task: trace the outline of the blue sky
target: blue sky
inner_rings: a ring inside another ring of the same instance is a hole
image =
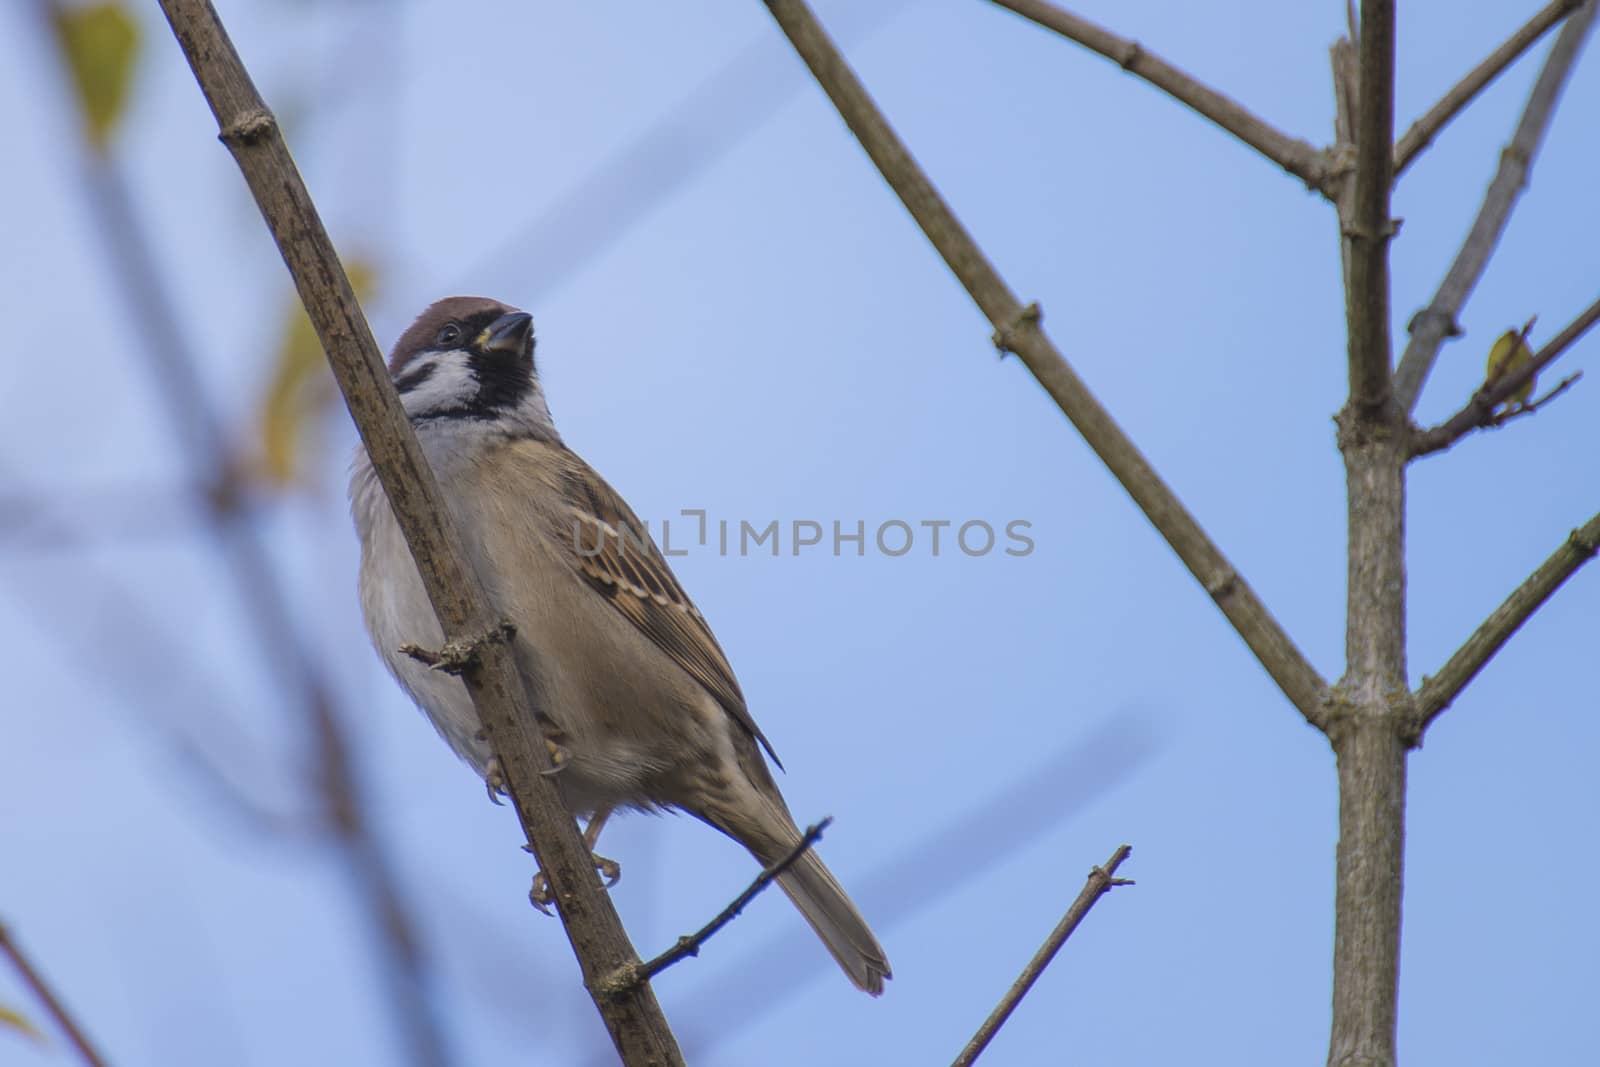
[[[821,850],[879,932],[896,973],[881,1001],[850,989],[780,895],[769,895],[656,988],[695,1064],[936,1063],[952,1059],[1098,863],[1127,841],[1135,886],[1102,900],[982,1061],[1313,1062],[1326,1052],[1336,800],[1329,747],[1285,702],[1190,577],[1017,362],[997,359],[983,322],[757,5],[238,3],[219,5],[343,250],[377,260],[382,285],[369,310],[383,346],[431,299],[471,290],[533,311],[546,390],[562,432],[654,525],[691,507],[737,523],[1030,522],[1030,555],[940,553],[725,555],[698,547],[674,565],[726,648],[755,714],[789,768],[780,782],[799,820],[836,817]],[[356,900],[326,847],[241,824],[174,750],[172,730],[198,730],[245,792],[292,810],[307,770],[279,671],[261,656],[208,538],[147,519],[191,470],[138,354],[125,292],[85,206],[74,118],[43,36],[22,4],[0,13],[0,128],[7,133],[0,294],[12,335],[0,367],[0,480],[13,502],[47,500],[48,534],[0,536],[0,638],[14,667],[0,747],[0,910],[118,1064],[399,1063]],[[940,189],[1071,361],[1328,678],[1342,672],[1344,505],[1331,420],[1346,386],[1337,233],[1329,207],[1248,149],[1109,64],[977,0],[912,0],[846,38],[849,57]],[[1453,1063],[1581,1062],[1600,952],[1592,899],[1600,585],[1580,572],[1490,666],[1412,756],[1400,1035],[1403,1059]],[[557,924],[529,910],[519,832],[386,677],[361,632],[343,478],[355,435],[338,409],[315,432],[303,485],[260,500],[259,520],[308,642],[337,681],[372,807],[422,926],[438,1005],[459,1062],[607,1063],[604,1038]],[[286,275],[155,5],[141,5],[147,49],[117,153],[223,423],[248,448],[289,290]],[[1588,380],[1546,411],[1413,467],[1409,516],[1410,675],[1428,674],[1600,501]],[[1600,63],[1578,67],[1502,248],[1430,381],[1418,417],[1437,422],[1472,392],[1492,338],[1536,313],[1545,339],[1598,295]],[[1078,7],[1317,144],[1332,136],[1327,47],[1342,29],[1343,5],[1100,3]],[[1542,44],[1447,130],[1400,184],[1393,258],[1395,331],[1428,299],[1471,219],[1547,46]],[[706,920],[755,873],[743,852],[691,819],[632,816],[608,828],[603,851],[624,865],[614,894],[636,945],[649,954]],[[1402,9],[1396,119],[1402,128],[1537,7],[1472,16],[1436,1]],[[68,1062],[1,1034],[0,1063]],[[604,164],[651,135],[654,148],[615,181]],[[818,8],[829,25],[873,20],[837,1]],[[1593,368],[1592,337],[1564,362]],[[0,1003],[27,1003],[5,972]]]

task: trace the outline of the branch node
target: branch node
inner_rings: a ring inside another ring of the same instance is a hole
[[[1568,543],[1585,560],[1594,558],[1600,554],[1600,530],[1586,536],[1584,528],[1575,528],[1569,533]]]
[[[1117,57],[1116,61],[1123,70],[1131,72],[1134,65],[1144,56],[1145,52],[1141,44],[1136,40],[1128,40],[1125,47]]]
[[[1229,568],[1205,584],[1205,590],[1212,599],[1219,601],[1233,591],[1237,584],[1239,577],[1236,570]]]
[[[237,121],[223,128],[219,134],[219,140],[231,148],[256,144],[276,131],[277,121],[269,109],[261,108],[248,111],[239,117]]]
[[[993,333],[992,341],[1002,357],[1016,351],[1016,342],[1020,333],[1028,328],[1036,329],[1042,320],[1042,309],[1038,302],[1033,302],[1019,310],[1015,317],[1007,324],[999,328]]]
[[[608,999],[613,999],[625,995],[639,985],[644,979],[641,966],[636,960],[623,964],[595,981],[591,987],[594,993]]]
[[[504,620],[490,630],[467,639],[446,642],[437,652],[412,643],[401,644],[399,651],[435,670],[456,676],[460,676],[478,666],[481,652],[491,644],[508,642],[516,633],[516,626],[508,620]]]

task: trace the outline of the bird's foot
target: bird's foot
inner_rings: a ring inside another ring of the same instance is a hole
[[[508,795],[507,782],[502,765],[497,756],[491,756],[485,768],[484,777],[486,789],[490,800],[497,805],[503,804],[502,797]]]
[[[558,742],[546,735],[544,742],[552,763],[552,767],[542,773],[548,776],[554,776],[564,770],[569,763],[571,758],[569,750]]]
[[[534,876],[529,896],[531,903],[542,912],[548,915],[552,914],[551,907],[556,900],[547,876],[541,871]],[[609,889],[620,880],[621,872],[620,865],[614,860],[591,853],[591,859],[596,870],[604,881],[604,888]]]

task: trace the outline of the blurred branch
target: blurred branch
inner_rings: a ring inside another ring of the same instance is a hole
[[[1600,300],[1596,300],[1526,364],[1511,373],[1484,383],[1463,408],[1445,422],[1413,436],[1410,453],[1413,458],[1447,449],[1475,429],[1498,426],[1513,417],[1531,413],[1547,403],[1576,380],[1576,375],[1564,381],[1548,394],[1533,403],[1501,413],[1495,411],[1564,353],[1600,319]]]
[[[1584,0],[1553,0],[1463,78],[1409,128],[1396,144],[1394,150],[1394,175],[1396,179],[1431,143],[1434,137],[1506,69],[1518,59],[1552,27],[1581,5]]]
[[[169,424],[179,435],[182,452],[196,469],[196,483],[205,485],[211,524],[258,649],[271,671],[285,675],[291,702],[303,716],[315,756],[323,824],[340,846],[384,962],[377,968],[388,984],[391,1016],[404,1035],[408,1058],[420,1067],[444,1067],[449,1061],[440,1017],[427,993],[426,968],[393,868],[357,800],[358,772],[349,758],[331,688],[299,639],[297,624],[263,541],[236,503],[241,492],[228,441],[205,393],[199,360],[180,321],[150,239],[126,183],[108,152],[94,151],[85,158],[86,198],[127,299],[127,306],[142,343],[134,346],[147,362],[156,398],[166,405]],[[39,0],[45,16],[59,9],[56,0]]]
[[[0,954],[8,958],[25,985],[51,1016],[77,1051],[83,1062],[91,1067],[106,1067],[106,1062],[90,1042],[82,1028],[13,938],[4,922],[0,922]]]
[[[685,958],[697,956],[701,946],[742,912],[748,904],[818,841],[832,821],[830,816],[808,827],[797,844],[775,863],[763,869],[746,889],[709,922],[693,934],[680,937],[675,945],[652,959],[641,964],[626,966],[604,981],[607,992],[622,991],[649,980],[662,971]]]
[[[1311,189],[1331,196],[1331,174],[1326,153],[1306,141],[1289,136],[1234,101],[1145,49],[1136,41],[1120,37],[1045,0],[989,0],[995,4],[1052,31],[1099,54],[1176,99],[1302,181]]]
[[[1412,411],[1444,341],[1461,333],[1457,318],[1483,273],[1525,185],[1562,90],[1595,19],[1600,0],[1587,0],[1567,21],[1551,49],[1529,97],[1512,140],[1501,153],[1499,166],[1465,241],[1430,304],[1415,315],[1409,324],[1410,338],[1396,372],[1394,386],[1397,399],[1404,411]]]
[[[505,776],[527,836],[554,890],[563,924],[589,986],[637,958],[603,889],[572,817],[560,801],[549,756],[532,711],[540,690],[536,668],[523,677],[506,642],[478,641],[500,624],[467,563],[463,544],[444,507],[438,485],[411,428],[347,278],[276,125],[207,0],[162,0],[162,8],[216,119],[224,143],[234,155],[294,279],[415,561],[447,641],[477,646],[474,661],[462,675]],[[594,991],[594,1001],[625,1064],[679,1064],[683,1060],[649,985],[643,984],[611,998]]]
[[[236,721],[222,710],[240,703],[216,675],[207,675],[156,614],[148,610],[126,576],[86,558],[73,561],[73,577],[90,598],[80,604],[63,595],[61,586],[31,562],[0,571],[16,575],[14,582],[38,581],[44,588],[17,594],[29,603],[29,617],[40,634],[54,624],[70,657],[83,648],[96,649],[95,670],[82,675],[103,686],[113,699],[136,708],[165,739],[192,780],[210,800],[218,800],[246,827],[275,834],[308,830],[308,819],[299,813],[280,810],[254,796],[241,782],[258,776],[245,770],[264,745],[238,732]],[[30,522],[41,542],[81,545],[92,540],[64,520],[47,512],[44,495],[23,490],[21,496],[41,503]],[[148,696],[140,692],[156,676],[162,681],[162,692]],[[205,716],[182,715],[185,708],[206,708]],[[0,465],[0,477],[15,474]],[[152,675],[151,664],[161,664],[160,672]]]
[[[1503,602],[1433,676],[1425,677],[1415,696],[1413,736],[1419,738],[1461,691],[1565,581],[1600,552],[1600,513],[1581,527],[1572,531],[1564,543]]]
[[[124,544],[193,534],[203,521],[206,495],[203,491],[157,484],[129,485],[28,492],[12,487],[0,490],[0,552],[76,550],[89,545]],[[57,520],[64,512],[75,517],[70,523]]]
[[[1041,947],[954,1062],[953,1067],[971,1067],[1059,951],[1096,902],[1114,887],[1133,884],[1131,880],[1114,878],[1116,870],[1131,852],[1131,846],[1123,845],[1118,848],[1105,866],[1093,868],[1083,889]]]
[[[996,330],[995,343],[1004,352],[1015,352],[1200,583],[1293,705],[1314,725],[1323,720],[1326,685],[1243,578],[1078,377],[1042,329],[1037,304],[1024,308],[917,164],[803,0],[766,0],[768,8],[885,179]]]
[[[575,276],[676,193],[691,184],[748,137],[807,84],[803,76],[777,61],[775,42],[765,36],[745,48],[705,78],[644,131],[585,172],[552,199],[535,217],[511,230],[508,238],[440,290],[470,292],[489,287],[476,280],[519,278],[518,288],[529,293],[528,306]],[[847,5],[840,13],[840,39],[862,41],[904,11],[911,0],[876,0],[872,3]]]

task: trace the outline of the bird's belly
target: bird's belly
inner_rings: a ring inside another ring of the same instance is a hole
[[[731,720],[703,687],[657,649],[578,576],[568,565],[529,568],[546,577],[541,584],[498,572],[481,551],[473,562],[497,613],[516,625],[514,645],[536,711],[548,720],[542,727],[566,758],[557,779],[568,807],[580,814],[617,806],[657,808],[660,798],[677,793],[672,784],[723,750]],[[464,684],[458,678],[433,670],[397,650],[406,642],[437,649],[444,640],[414,564],[389,514],[377,538],[390,541],[364,559],[404,560],[363,583],[368,592],[363,604],[371,637],[386,664],[454,751],[483,776],[492,754]],[[462,523],[468,544],[478,547],[486,530],[470,521]],[[632,664],[642,668],[625,671],[595,669],[590,664]]]

